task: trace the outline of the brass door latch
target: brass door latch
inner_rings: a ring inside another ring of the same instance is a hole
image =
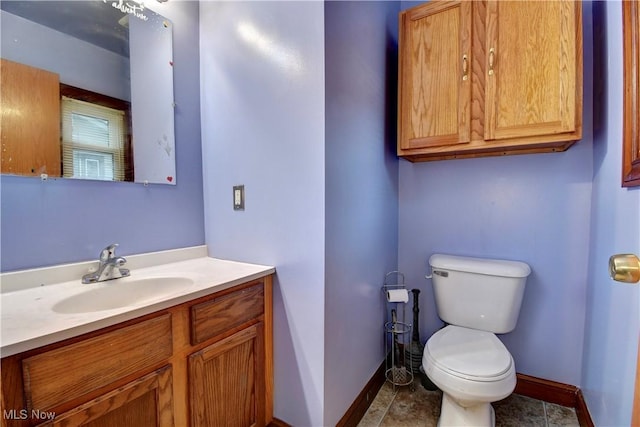
[[[627,283],[636,283],[640,282],[640,260],[635,254],[617,254],[610,257],[609,264],[610,277],[614,280]]]

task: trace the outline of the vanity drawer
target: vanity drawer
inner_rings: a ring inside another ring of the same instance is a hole
[[[167,313],[157,317],[115,330],[50,351],[26,358],[22,361],[25,396],[29,409],[46,410],[84,395],[139,371],[166,361],[172,354],[172,334],[171,315]]]
[[[191,344],[196,345],[240,325],[261,315],[264,311],[264,287],[262,282],[254,285],[208,301],[191,306]]]

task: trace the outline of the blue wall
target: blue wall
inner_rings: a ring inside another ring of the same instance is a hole
[[[175,120],[177,171],[177,186],[152,185],[145,187],[139,184],[53,179],[43,182],[38,178],[1,175],[1,270],[6,271],[96,259],[101,248],[116,241],[120,244],[119,253],[124,255],[204,244],[204,231],[202,185],[202,163],[200,140],[198,28],[199,4],[190,0],[158,5],[156,10],[174,22],[174,87],[177,106]]]
[[[518,372],[571,384],[579,384],[585,311],[586,269],[589,253],[589,231],[591,142],[584,139],[565,153],[529,155],[510,157],[445,161],[431,164],[417,165],[402,162],[400,166],[400,236],[399,269],[407,274],[408,280],[422,288],[425,301],[422,311],[421,330],[425,339],[442,325],[435,310],[431,282],[424,279],[429,255],[439,253],[526,261],[534,271],[528,279],[517,328],[512,333],[501,336],[514,358]]]
[[[399,2],[325,2],[325,49],[326,131],[325,156],[326,160],[325,227],[325,332],[324,425],[335,425],[384,359],[382,328],[385,320],[385,309],[381,289],[385,274],[397,268],[398,180],[398,160],[395,154],[396,139],[397,19]]]
[[[274,411],[277,417],[295,426],[323,426],[324,391],[325,283],[324,261],[325,229],[325,170],[324,7],[322,2],[276,2],[202,2],[201,7],[201,57],[202,123],[206,241],[212,256],[273,265],[278,269],[274,295],[275,400]],[[245,211],[232,211],[232,185],[245,184]]]
[[[621,3],[617,1],[593,3],[594,14],[594,55],[597,97],[600,120],[594,121],[594,154],[593,191],[591,211],[591,231],[584,355],[581,386],[595,425],[610,426],[630,425],[632,411],[638,340],[640,333],[640,286],[614,282],[609,278],[608,257],[617,253],[634,253],[640,256],[640,188],[626,189],[620,187],[622,149],[622,60]]]

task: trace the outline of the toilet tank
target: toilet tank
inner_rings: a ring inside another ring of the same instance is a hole
[[[526,280],[531,271],[530,267],[525,262],[476,258],[437,254],[433,254],[428,261],[431,268],[436,307],[440,318],[447,323],[455,325],[497,333],[508,333],[515,328],[521,306]]]

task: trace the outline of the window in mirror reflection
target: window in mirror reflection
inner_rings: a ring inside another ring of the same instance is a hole
[[[124,181],[131,177],[133,168],[129,140],[129,107],[127,102],[115,102],[95,93],[75,88],[61,86],[62,156],[63,177],[112,181]]]
[[[63,176],[67,177],[106,180],[124,181],[124,135],[123,118],[124,112],[65,97],[62,98]]]

